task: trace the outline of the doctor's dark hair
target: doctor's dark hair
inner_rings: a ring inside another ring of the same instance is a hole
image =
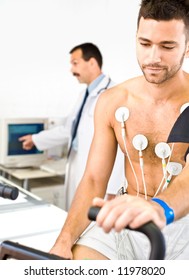
[[[167,21],[175,19],[176,20],[183,20],[185,26],[187,39],[189,39],[189,0],[142,0],[141,3],[139,12],[138,16],[137,27],[139,27],[139,23],[142,16],[145,19],[152,19],[158,21]]]
[[[82,57],[85,61],[89,61],[92,58],[94,58],[97,62],[101,70],[103,62],[103,61],[101,53],[97,46],[91,43],[84,43],[79,45],[78,45],[73,48],[70,50],[70,54],[71,54],[75,51],[79,49],[82,51]]]

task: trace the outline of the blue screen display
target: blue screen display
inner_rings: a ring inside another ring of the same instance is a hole
[[[34,134],[44,130],[44,124],[42,123],[32,123],[30,124],[9,124],[8,127],[8,155],[13,155],[36,154],[43,153],[43,152],[38,150],[35,146],[30,150],[24,150],[22,147],[22,142],[19,142],[18,139],[19,138],[22,136],[29,134]]]

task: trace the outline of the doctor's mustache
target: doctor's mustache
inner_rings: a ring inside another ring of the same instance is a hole
[[[73,76],[79,77],[81,75],[79,73],[73,72]]]

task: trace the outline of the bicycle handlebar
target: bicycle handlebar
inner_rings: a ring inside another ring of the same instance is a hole
[[[11,259],[24,260],[65,260],[65,259],[56,255],[41,251],[42,250],[35,249],[12,241],[6,240],[1,243],[0,250],[0,260],[5,260],[11,258]]]
[[[131,229],[130,227],[126,227],[127,229],[132,230],[138,231],[144,234],[149,238],[151,246],[151,250],[149,258],[151,260],[163,260],[165,256],[165,240],[163,235],[160,229],[152,222],[149,222],[135,229]],[[101,208],[99,207],[91,207],[89,210],[88,214],[88,218],[91,220],[95,221],[98,214]]]

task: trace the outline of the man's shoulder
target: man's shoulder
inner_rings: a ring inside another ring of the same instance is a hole
[[[114,92],[125,91],[125,92],[129,91],[133,89],[142,82],[143,78],[143,76],[136,76],[138,77],[134,77],[117,84],[116,84],[109,89],[109,92]]]
[[[127,96],[129,93],[130,92],[135,92],[139,91],[136,89],[139,88],[141,83],[142,83],[143,76],[138,76],[124,81],[124,82],[117,84],[116,84],[110,88],[106,89],[105,91],[100,94],[101,95],[100,98],[101,102],[104,102],[105,104],[109,102],[114,102],[115,98],[117,100],[122,100],[123,98],[127,98]]]

